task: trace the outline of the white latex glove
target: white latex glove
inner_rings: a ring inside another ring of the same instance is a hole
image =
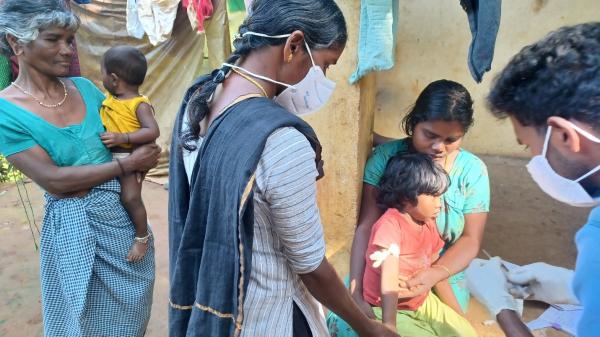
[[[572,283],[574,275],[574,271],[564,268],[550,265],[542,262],[538,262],[520,267],[512,270],[507,274],[508,281],[512,284],[526,286],[530,295],[527,299],[542,301],[551,304],[580,304],[572,291]],[[509,292],[516,296],[520,296],[519,291],[513,290],[509,285]]]
[[[469,290],[474,297],[488,309],[493,319],[504,309],[512,310],[520,314],[522,311],[522,301],[520,304],[508,291],[508,283],[504,273],[501,268],[501,261],[499,257],[495,257],[489,260],[474,259],[466,270],[467,283]]]

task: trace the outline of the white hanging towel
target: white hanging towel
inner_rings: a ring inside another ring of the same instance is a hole
[[[126,15],[126,28],[129,36],[131,36],[135,38],[140,39],[144,36],[145,32],[142,26],[138,16],[137,1],[135,0],[127,0]]]
[[[151,44],[155,46],[165,41],[170,37],[180,0],[137,0],[138,17],[142,27],[148,36]]]

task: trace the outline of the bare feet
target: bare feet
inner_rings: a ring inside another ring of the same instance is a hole
[[[148,242],[144,243],[138,242],[139,241],[134,241],[127,256],[127,261],[130,262],[138,262],[145,256],[148,246]]]

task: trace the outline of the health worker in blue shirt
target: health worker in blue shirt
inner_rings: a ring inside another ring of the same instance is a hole
[[[539,262],[524,266],[510,272],[505,276],[500,267],[500,259],[475,260],[466,271],[470,291],[493,315],[508,337],[533,336],[519,318],[515,297],[537,300],[552,304],[580,304],[584,309],[578,328],[578,337],[600,337],[600,319],[597,312],[600,304],[600,243],[600,23],[587,23],[558,29],[539,41],[522,49],[496,78],[488,98],[491,111],[497,118],[507,118],[511,121],[518,142],[528,148],[532,156],[527,168],[533,179],[546,194],[570,206],[592,208],[589,220],[578,232],[575,238],[578,254],[574,271]]]

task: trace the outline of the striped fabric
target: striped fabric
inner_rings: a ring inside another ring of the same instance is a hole
[[[0,55],[0,90],[2,90],[7,87],[11,83],[12,79],[12,73],[11,64],[9,58],[3,55]]]
[[[143,337],[150,315],[154,281],[154,248],[150,246],[145,256],[139,263],[129,263],[125,259],[135,233],[134,227],[120,201],[120,184],[114,179],[91,190],[85,197],[57,199],[46,193],[46,207],[41,237],[40,258],[44,337],[77,337],[100,336]]]
[[[254,198],[254,235],[252,251],[252,266],[250,279],[243,308],[244,316],[241,337],[264,337],[269,336],[292,337],[292,327],[293,301],[301,309],[309,324],[314,337],[328,336],[327,328],[319,305],[302,283],[298,274],[311,272],[319,266],[325,255],[325,246],[323,233],[316,201],[316,180],[315,154],[306,138],[294,128],[280,128],[268,138],[256,171],[256,180]],[[193,169],[195,155],[187,154],[184,160],[186,171],[189,175]]]

